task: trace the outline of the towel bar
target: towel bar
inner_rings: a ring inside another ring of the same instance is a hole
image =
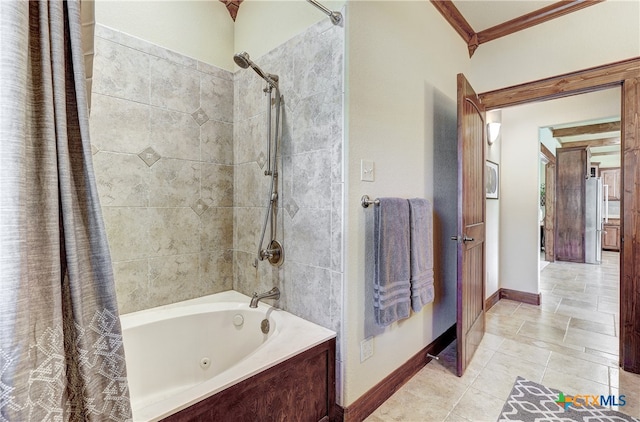
[[[367,195],[363,195],[361,199],[361,204],[363,208],[367,208],[371,205],[376,205],[377,207],[380,203],[380,200],[376,198],[377,199],[371,200],[370,197]]]

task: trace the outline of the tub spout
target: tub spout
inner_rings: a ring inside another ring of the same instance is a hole
[[[278,300],[280,297],[280,291],[277,287],[273,287],[270,291],[260,294],[256,293],[255,291],[251,299],[250,306],[252,308],[257,308],[258,302],[263,299],[268,298],[274,299]]]

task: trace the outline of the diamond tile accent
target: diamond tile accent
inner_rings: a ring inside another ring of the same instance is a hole
[[[149,147],[137,155],[150,167],[158,161],[161,157],[153,148]]]
[[[256,161],[261,169],[263,168],[267,161],[264,153],[262,152],[261,151],[259,155],[256,160]]]
[[[209,118],[205,111],[200,108],[199,109],[192,113],[191,115],[196,122],[201,126],[209,120]]]
[[[297,213],[299,209],[299,207],[297,203],[292,199],[288,197],[283,205],[286,210],[292,219],[294,218],[294,217]]]
[[[98,153],[99,151],[99,149],[92,144],[91,147],[91,151],[92,155],[94,155]]]
[[[202,199],[198,199],[191,207],[194,212],[199,216],[203,214],[209,207]]]

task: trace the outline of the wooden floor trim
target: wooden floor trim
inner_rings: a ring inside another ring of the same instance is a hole
[[[489,311],[500,299],[500,289],[498,289],[498,290],[485,300],[485,312]]]
[[[541,305],[541,293],[534,293],[524,292],[516,290],[501,288],[500,291],[500,299],[507,299],[529,304],[534,305]]]
[[[526,292],[503,288],[500,288],[493,294],[485,300],[485,312],[495,305],[501,299],[507,299],[538,306],[541,304],[541,295],[539,292],[538,294]]]
[[[449,344],[455,340],[456,334],[456,325],[454,324],[441,335],[389,375],[368,391],[348,407],[343,410],[344,418],[344,422],[361,422],[397,391],[403,385],[431,360],[427,355],[437,355],[446,348]]]

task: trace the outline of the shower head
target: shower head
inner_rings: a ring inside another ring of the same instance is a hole
[[[234,55],[234,62],[240,67],[244,69],[250,67],[262,78],[270,84],[274,88],[278,89],[278,76],[264,72],[251,60],[247,52],[242,52]]]
[[[250,65],[250,59],[248,53],[244,52],[242,52],[234,55],[234,62],[240,67],[244,69],[248,68]]]

